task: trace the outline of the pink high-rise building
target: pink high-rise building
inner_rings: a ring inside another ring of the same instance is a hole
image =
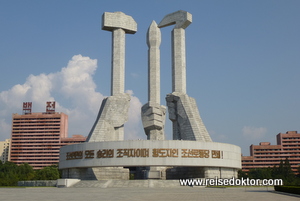
[[[285,133],[280,133],[276,135],[277,141],[277,145],[271,145],[270,142],[262,142],[258,145],[250,145],[250,156],[242,156],[242,170],[247,172],[251,169],[257,168],[261,168],[274,167],[274,164],[278,166],[281,160],[288,159],[291,166],[293,172],[297,174],[298,172],[298,168],[300,165],[300,133],[297,133],[297,131],[289,131]]]
[[[68,138],[68,117],[65,113],[55,112],[55,102],[47,102],[46,112],[42,113],[31,113],[31,107],[31,103],[23,104],[23,114],[13,114],[12,119],[11,146],[10,144],[10,161],[18,164],[27,163],[35,169],[40,169],[46,166],[55,165],[59,164],[59,155],[60,147],[64,145],[85,142],[86,137],[79,135],[75,135],[71,138]],[[27,109],[29,105],[30,109]]]

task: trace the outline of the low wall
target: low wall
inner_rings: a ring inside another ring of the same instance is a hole
[[[35,187],[56,187],[57,185],[57,180],[35,180],[31,181],[18,181],[18,186],[22,186]]]

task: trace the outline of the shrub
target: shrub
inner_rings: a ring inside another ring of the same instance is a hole
[[[300,195],[300,186],[274,186],[275,191],[285,192],[289,193],[298,194]]]

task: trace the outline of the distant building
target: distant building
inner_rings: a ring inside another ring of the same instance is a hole
[[[75,135],[71,138],[68,138],[68,116],[63,113],[55,112],[55,102],[47,102],[46,112],[42,113],[31,113],[31,107],[31,103],[23,104],[23,115],[13,114],[12,119],[11,148],[10,146],[10,161],[18,164],[27,163],[35,169],[40,169],[46,166],[55,165],[59,163],[59,155],[60,147],[69,144],[85,142],[86,137],[79,135]],[[30,109],[27,109],[29,105]]]
[[[298,173],[298,168],[300,165],[300,133],[297,133],[297,131],[289,131],[285,133],[280,133],[276,135],[277,141],[277,145],[271,145],[270,142],[262,142],[258,145],[250,145],[250,156],[242,156],[242,170],[247,172],[251,169],[256,168],[261,168],[274,167],[274,164],[278,166],[281,160],[288,159],[292,169],[293,173]]]
[[[0,160],[3,162],[1,163],[5,163],[5,162],[10,160],[10,139],[6,139],[5,141],[0,141]]]

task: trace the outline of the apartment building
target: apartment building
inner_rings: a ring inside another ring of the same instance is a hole
[[[288,131],[285,133],[279,133],[276,137],[277,141],[277,145],[273,145],[269,142],[262,142],[258,145],[250,145],[250,156],[242,156],[242,170],[246,172],[254,168],[261,168],[274,167],[274,165],[278,165],[282,159],[283,160],[288,159],[292,169],[293,173],[298,173],[298,168],[300,165],[300,134],[296,131]]]
[[[10,139],[6,139],[5,141],[0,141],[0,160],[3,162],[1,163],[5,163],[5,162],[10,160]]]
[[[12,114],[12,131],[11,136],[10,157],[10,161],[18,164],[27,163],[35,169],[40,169],[46,166],[54,165],[58,164],[60,147],[69,144],[85,142],[86,137],[79,135],[75,135],[68,139],[68,115],[61,112],[55,112],[55,102],[47,102],[46,112],[36,113],[32,113],[28,107],[33,105],[30,103],[23,104],[23,114]]]

